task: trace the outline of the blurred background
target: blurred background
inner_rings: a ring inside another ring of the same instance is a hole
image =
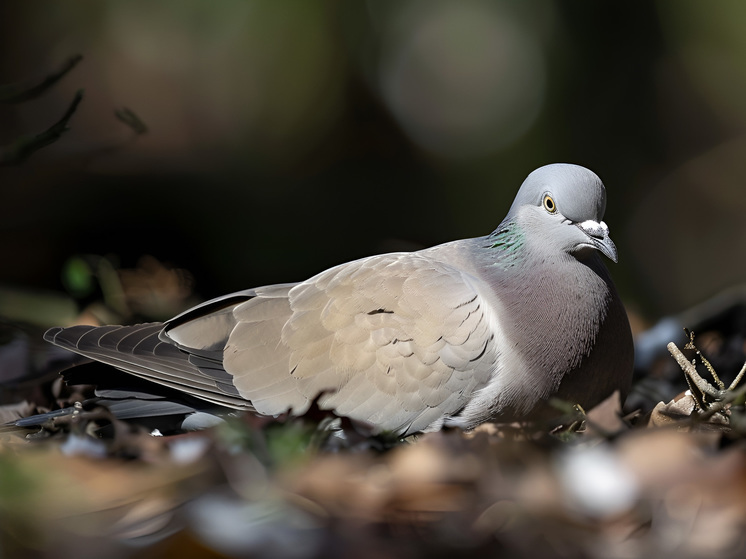
[[[261,284],[302,280],[333,265],[375,253],[422,248],[455,239],[488,234],[500,223],[528,172],[552,162],[587,165],[605,181],[608,197],[606,220],[619,250],[619,264],[608,264],[637,332],[671,314],[678,317],[637,339],[638,379],[627,409],[647,411],[686,388],[680,369],[664,350],[669,340],[683,346],[682,325],[698,331],[697,344],[728,382],[746,359],[746,35],[746,3],[738,1],[654,0],[586,2],[550,0],[128,0],[0,2],[0,427],[9,420],[84,400],[84,394],[64,388],[57,372],[72,355],[41,340],[44,328],[76,322],[123,323],[167,318],[201,300]],[[251,416],[224,431],[205,431],[190,450],[167,438],[116,428],[114,438],[75,447],[98,419],[74,420],[41,452],[14,452],[0,431],[0,555],[55,557],[198,556],[201,549],[247,545],[287,548],[285,557],[340,556],[353,547],[357,557],[412,557],[400,541],[420,538],[427,557],[496,555],[468,544],[470,536],[504,556],[577,556],[594,557],[743,557],[743,449],[744,421],[743,411],[731,417],[732,438],[678,437],[678,429],[647,430],[653,438],[620,436],[588,449],[602,454],[571,461],[566,446],[517,444],[510,436],[464,438],[452,431],[389,454],[323,454],[317,463],[288,460],[309,455],[295,431],[263,428]],[[105,538],[149,536],[186,502],[181,522],[191,528],[160,555],[135,545],[114,553]],[[46,88],[34,87],[66,68],[70,71]],[[56,142],[49,128],[70,127]],[[118,461],[84,460],[104,453]]]
[[[523,179],[534,168],[552,162],[575,162],[596,171],[608,187],[607,221],[621,257],[610,269],[632,314],[646,322],[686,308],[746,279],[743,181],[746,176],[746,4],[734,1],[711,5],[693,0],[586,3],[547,0],[511,1],[372,0],[368,1],[179,0],[89,1],[0,3],[0,84],[40,81],[78,53],[84,59],[44,94],[24,102],[0,104],[0,147],[44,130],[62,117],[79,88],[85,93],[62,138],[17,164],[0,167],[0,314],[27,319],[34,300],[39,323],[58,321],[63,314],[77,312],[105,286],[108,271],[123,268],[149,286],[167,283],[175,301],[161,309],[164,316],[189,302],[260,284],[301,280],[332,265],[378,252],[421,248],[454,239],[487,234],[499,224]],[[140,135],[113,115],[124,106],[138,116],[148,129]],[[34,293],[67,293],[39,304]],[[57,302],[63,311],[49,314]]]

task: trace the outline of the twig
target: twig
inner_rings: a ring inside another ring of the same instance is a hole
[[[719,387],[719,389],[713,386],[699,375],[696,369],[695,361],[690,362],[672,341],[666,347],[685,373],[685,377],[690,388],[691,393],[701,411],[696,417],[698,421],[705,421],[716,414],[724,411],[729,404],[742,398],[746,395],[746,385],[736,392],[736,388],[746,373],[746,363],[729,387],[725,390],[724,385],[709,362],[694,345],[694,333],[685,328],[689,340],[684,349],[693,349],[703,362]],[[712,404],[705,401],[704,395],[711,396],[715,400]]]
[[[688,360],[673,342],[670,342],[666,347],[687,376],[694,384],[699,391],[703,394],[709,395],[716,400],[720,400],[723,398],[725,391],[717,389],[699,375],[694,364]]]
[[[724,390],[725,388],[724,383],[720,379],[711,363],[707,360],[694,343],[695,334],[687,328],[684,328],[685,332],[689,338],[689,342],[683,347],[686,349],[694,350],[710,373],[719,389]]]
[[[10,104],[21,103],[38,97],[51,87],[74,68],[82,59],[82,55],[78,54],[69,58],[58,71],[48,75],[40,82],[35,85],[19,84],[19,83],[0,85],[0,102]]]
[[[746,363],[744,363],[744,364],[740,371],[734,380],[731,384],[728,389],[730,391],[734,390],[738,385],[746,373]]]
[[[58,140],[68,129],[68,122],[76,110],[83,97],[83,90],[78,90],[72,102],[61,119],[46,130],[34,136],[28,137],[22,137],[18,139],[11,145],[0,149],[0,166],[7,166],[21,163],[33,153],[46,146]]]
[[[124,107],[115,111],[115,116],[122,122],[128,126],[134,131],[136,135],[141,135],[148,132],[148,127],[135,113],[128,108]]]

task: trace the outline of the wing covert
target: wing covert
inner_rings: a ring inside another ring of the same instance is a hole
[[[292,407],[295,414],[303,413],[320,393],[319,406],[347,416],[381,425],[381,429],[407,433],[441,425],[442,418],[459,411],[475,391],[487,384],[494,370],[496,350],[486,313],[490,312],[464,272],[420,253],[396,253],[368,258],[335,267],[289,289],[286,296],[272,301],[274,312],[268,313],[261,295],[237,306],[234,312],[237,323],[225,349],[224,367],[233,375],[236,388],[260,413],[278,414]]]

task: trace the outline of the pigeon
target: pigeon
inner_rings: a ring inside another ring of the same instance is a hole
[[[450,242],[422,250],[375,255],[332,267],[302,282],[257,287],[210,300],[164,322],[124,326],[75,326],[47,330],[46,341],[164,388],[207,405],[271,416],[305,414],[312,405],[369,425],[377,432],[404,436],[451,427],[469,430],[485,422],[540,421],[559,413],[550,401],[555,398],[589,409],[617,391],[624,398],[632,378],[634,349],[627,314],[600,255],[617,263],[617,250],[602,219],[606,204],[605,187],[597,175],[582,166],[552,163],[531,172],[522,184],[503,222],[487,236]]]

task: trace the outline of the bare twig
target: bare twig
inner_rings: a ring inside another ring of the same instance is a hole
[[[696,361],[689,361],[672,341],[667,346],[668,350],[683,370],[692,395],[700,411],[696,417],[698,421],[705,421],[717,414],[723,412],[733,402],[743,398],[746,394],[746,385],[739,390],[735,390],[746,373],[746,363],[727,390],[708,360],[703,356],[694,343],[694,333],[685,328],[689,341],[684,348],[694,350],[700,358],[712,376],[718,388],[715,387],[700,376],[696,369]],[[710,396],[715,402],[707,403],[705,396]]]
[[[728,390],[731,391],[735,390],[735,389],[743,378],[746,373],[746,363],[744,363],[744,364],[740,371],[734,380],[729,387]]]
[[[58,140],[68,129],[68,122],[76,110],[83,97],[83,91],[79,90],[71,103],[62,118],[46,130],[34,136],[18,138],[12,145],[0,149],[0,166],[18,164],[22,162],[26,159],[33,153],[46,146]]]
[[[724,390],[725,388],[724,383],[720,379],[717,374],[714,368],[695,345],[694,341],[695,333],[684,327],[686,333],[689,338],[689,342],[683,347],[686,349],[694,350],[710,373],[713,378],[719,389]]]
[[[688,360],[672,341],[667,346],[668,350],[691,381],[700,392],[710,396],[716,400],[721,400],[724,395],[724,390],[717,389],[699,375],[694,364]]]
[[[134,131],[136,135],[141,135],[148,132],[148,127],[135,113],[128,108],[124,107],[115,111],[115,116],[122,122],[128,126]]]
[[[42,94],[55,84],[68,73],[82,60],[83,56],[78,54],[69,58],[62,66],[59,70],[47,76],[41,81],[33,86],[26,83],[19,83],[0,85],[0,103],[14,104],[34,99]]]

